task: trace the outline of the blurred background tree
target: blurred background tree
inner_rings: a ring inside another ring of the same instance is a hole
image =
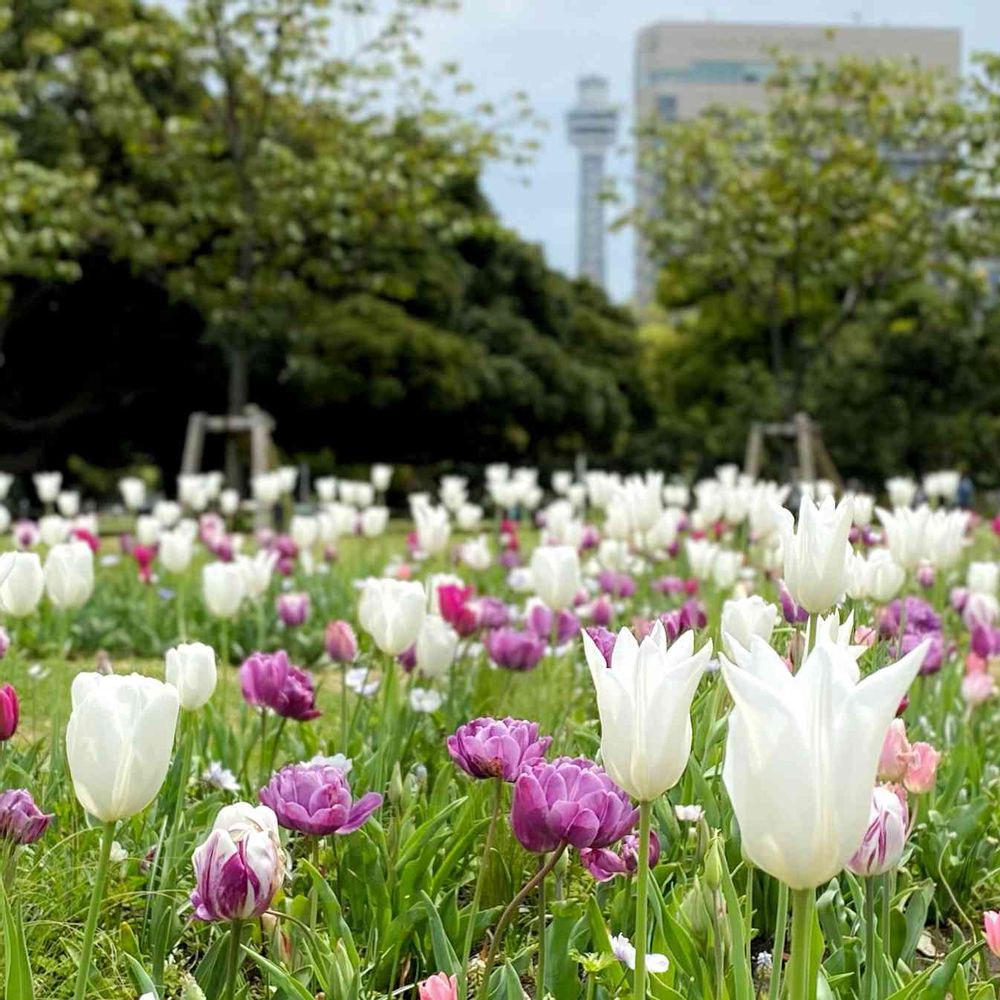
[[[779,57],[766,113],[720,110],[644,133],[639,148],[658,178],[656,202],[631,216],[661,265],[658,309],[640,323],[592,285],[555,273],[540,252],[501,226],[478,184],[484,164],[500,157],[520,167],[530,157],[532,116],[521,94],[501,108],[478,102],[454,65],[431,70],[419,61],[420,17],[448,0],[191,0],[182,18],[135,0],[0,0],[0,190],[7,210],[0,236],[0,464],[14,471],[86,461],[109,469],[146,461],[176,471],[185,419],[192,409],[236,412],[250,400],[277,416],[279,446],[319,468],[382,459],[440,468],[497,459],[565,465],[582,450],[594,461],[697,472],[742,455],[749,423],[806,409],[821,421],[829,450],[843,474],[872,482],[899,469],[962,463],[984,482],[1000,443],[1000,313],[989,276],[1000,233],[1000,61],[984,61],[963,100],[944,82],[909,65],[847,61],[813,67]]]
[[[977,115],[942,78],[906,63],[866,62],[850,58],[825,66],[779,57],[765,113],[718,108],[690,122],[653,126],[643,135],[642,154],[656,177],[657,196],[650,212],[632,217],[660,263],[658,302],[664,313],[643,328],[644,371],[658,413],[645,460],[666,463],[671,455],[704,471],[718,460],[740,459],[750,420],[784,420],[800,409],[820,420],[827,446],[842,474],[871,481],[900,470],[961,463],[979,473],[985,457],[996,452],[996,311],[981,265],[997,238],[971,222],[983,192],[981,172],[970,168],[969,141]],[[983,470],[996,477],[995,462]]]

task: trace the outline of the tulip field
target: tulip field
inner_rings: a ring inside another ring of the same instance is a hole
[[[841,491],[830,482],[783,484],[749,478],[730,465],[691,485],[665,476],[487,467],[476,477],[445,476],[425,493],[400,490],[392,466],[374,465],[366,479],[325,477],[304,485],[291,467],[256,476],[244,497],[213,473],[181,477],[173,500],[152,493],[141,478],[122,479],[117,498],[82,498],[59,472],[0,478],[0,500],[21,491],[22,518],[0,505],[0,995],[7,1000],[371,1000],[655,999],[660,1000],[997,1000],[1000,975],[1000,515],[958,507],[958,473],[899,476],[869,493]]]

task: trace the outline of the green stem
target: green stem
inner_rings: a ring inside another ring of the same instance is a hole
[[[115,821],[103,824],[99,859],[86,922],[74,995],[74,1000],[84,1000],[90,968],[97,923],[103,898],[115,828]]]
[[[546,880],[544,876],[539,883],[538,904],[538,962],[536,984],[536,1000],[544,1000],[545,995],[546,943],[546,911],[547,907],[546,888]],[[540,868],[545,868],[544,854],[540,860]]]
[[[236,993],[236,986],[240,965],[240,950],[242,931],[242,921],[237,920],[232,922],[230,932],[228,949],[227,964],[226,1000],[234,1000]]]
[[[891,914],[893,890],[894,872],[887,872],[882,878],[881,936],[885,961],[882,965],[883,978],[880,982],[880,994],[887,997],[891,990],[891,983],[889,978],[895,966],[892,958],[891,929]]]
[[[318,889],[317,884],[314,879],[310,888],[310,914],[309,927],[314,933],[316,929],[318,910]],[[311,863],[317,874],[320,870],[320,851],[321,839],[318,835],[311,838]]]
[[[475,926],[478,916],[485,876],[493,846],[499,816],[502,806],[504,782],[500,777],[493,780],[493,799],[492,812],[470,909],[470,914],[464,940],[463,953],[459,956],[461,964],[459,975],[459,996],[467,996],[467,978],[469,957],[472,949]]]
[[[780,881],[778,888],[778,899],[775,928],[775,937],[772,955],[772,969],[768,996],[770,1000],[779,1000],[782,976],[783,958],[787,929],[788,907],[788,886]]]
[[[792,891],[792,934],[788,981],[788,1000],[816,1000],[816,976],[812,960],[813,927],[815,919],[815,889],[805,889]]]
[[[876,886],[874,877],[864,878],[864,911],[865,971],[862,995],[865,1000],[877,1000],[876,976],[875,941],[875,898]]]
[[[266,783],[267,777],[266,762],[267,746],[266,742],[267,722],[267,709],[262,706],[260,710],[259,756],[259,781],[261,788]]]
[[[340,677],[341,686],[340,697],[341,719],[341,746],[340,750],[346,755],[350,753],[348,745],[348,708],[346,676],[347,665],[342,665]]]
[[[542,881],[554,868],[569,845],[563,844],[550,855],[547,862],[522,888],[506,907],[498,921],[485,964],[483,980],[478,995],[480,1000],[488,1000],[490,976],[507,927],[523,901]]]
[[[746,861],[745,919],[746,931],[746,959],[749,970],[753,968],[752,955],[753,924],[754,914],[754,867],[750,862]]]
[[[647,903],[649,872],[649,852],[652,803],[648,801],[640,802],[638,863],[635,932],[635,947],[636,951],[634,985],[634,1000],[645,1000],[647,986],[646,971],[647,931]]]
[[[180,770],[178,775],[179,781],[170,831],[172,835],[179,827],[186,796],[186,788],[190,771],[193,748],[194,728],[187,716],[183,712],[180,720],[181,734],[181,749],[182,757]]]

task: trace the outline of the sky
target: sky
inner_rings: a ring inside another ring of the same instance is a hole
[[[619,142],[608,161],[609,172],[618,179],[626,196],[631,191],[631,115],[633,46],[638,29],[660,19],[952,27],[961,28],[965,55],[982,50],[1000,51],[1000,0],[691,0],[462,0],[461,12],[426,16],[421,50],[428,64],[456,61],[482,98],[500,102],[519,89],[526,92],[535,114],[548,125],[538,137],[543,145],[530,167],[517,169],[501,163],[487,169],[485,188],[502,220],[530,242],[541,243],[552,266],[571,274],[576,271],[577,158],[566,137],[565,114],[575,99],[577,77],[592,72],[609,79],[611,98],[623,111]],[[609,293],[624,302],[632,295],[632,235],[625,230],[609,236],[606,248]],[[160,0],[176,10],[184,0]]]

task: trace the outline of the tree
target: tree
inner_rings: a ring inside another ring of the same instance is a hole
[[[896,359],[941,335],[943,321],[971,324],[982,289],[973,268],[981,243],[967,223],[967,209],[976,202],[978,177],[967,161],[970,118],[952,82],[910,64],[847,58],[826,66],[778,56],[763,113],[716,107],[693,121],[650,128],[641,154],[659,192],[648,213],[633,217],[660,267],[658,297],[669,318],[670,333],[653,337],[649,349],[663,369],[656,375],[676,409],[661,408],[660,424],[685,423],[687,455],[699,435],[710,450],[707,458],[739,458],[750,419],[778,419],[806,407],[823,416],[826,439],[837,462],[854,472],[889,472],[917,450],[919,398],[938,374],[910,369],[911,390],[896,397],[893,416],[907,422],[893,452],[858,459],[858,436],[842,434],[842,427],[885,417],[882,394]],[[843,358],[866,359],[848,383]],[[846,394],[852,398],[851,412],[839,420]]]

